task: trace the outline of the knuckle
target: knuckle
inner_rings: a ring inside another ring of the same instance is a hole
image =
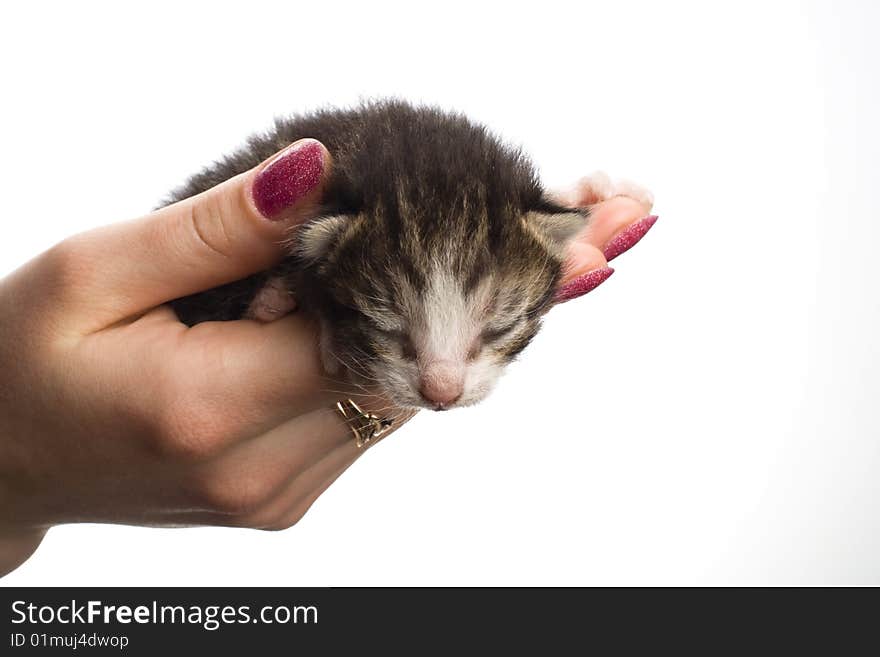
[[[316,500],[316,496],[310,496],[305,499],[300,501],[296,506],[264,528],[271,531],[280,531],[291,528],[302,520],[313,504]]]
[[[185,393],[165,401],[155,413],[155,426],[153,431],[157,450],[160,456],[166,460],[185,463],[205,461],[215,456],[228,440],[228,430],[223,424],[216,411],[203,401]]]
[[[256,513],[242,519],[242,525],[249,528],[267,532],[278,532],[288,528],[288,525],[285,523],[275,514],[267,518],[264,513]]]
[[[237,411],[235,406],[225,402],[210,386],[218,380],[224,380],[223,375],[206,355],[211,349],[202,350],[188,350],[167,361],[155,372],[154,405],[151,413],[156,450],[161,458],[175,463],[199,463],[216,457],[224,448],[232,443],[243,428],[244,417]],[[191,376],[193,372],[201,373],[196,377]]]
[[[199,505],[222,514],[237,517],[246,517],[257,513],[271,498],[273,488],[265,481],[242,472],[210,470],[194,477],[195,499]]]
[[[287,519],[276,521],[268,525],[257,527],[258,530],[269,532],[280,532],[291,528],[298,522],[299,518],[294,519]]]
[[[288,514],[267,524],[262,524],[255,528],[269,532],[279,532],[289,529],[298,523],[304,515],[304,512],[297,512],[294,514]]]
[[[286,518],[285,519],[282,524],[284,529],[292,527],[300,522],[303,518],[309,509],[311,505],[310,505],[300,508],[299,508]]]

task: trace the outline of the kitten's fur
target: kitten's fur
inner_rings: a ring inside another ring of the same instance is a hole
[[[291,235],[290,254],[274,271],[171,302],[181,320],[190,325],[206,320],[242,318],[266,281],[282,280],[295,295],[299,307],[321,319],[324,366],[332,372],[342,363],[356,378],[378,384],[399,405],[440,409],[477,402],[487,394],[504,366],[520,353],[538,331],[542,314],[550,305],[559,279],[564,245],[585,225],[587,210],[560,207],[546,196],[530,160],[463,116],[389,100],[343,111],[330,110],[278,121],[273,132],[250,139],[244,148],[199,174],[172,195],[169,203],[194,195],[255,166],[295,140],[308,137],[320,140],[334,157],[321,214]]]

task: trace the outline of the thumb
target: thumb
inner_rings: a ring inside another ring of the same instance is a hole
[[[112,225],[75,236],[55,248],[64,254],[65,269],[76,271],[76,290],[67,289],[64,305],[88,309],[87,322],[96,330],[174,299],[230,282],[269,268],[283,256],[282,244],[290,229],[301,223],[317,210],[332,161],[325,147],[315,140],[305,139],[294,143],[251,170],[236,176],[208,190],[133,221]]]

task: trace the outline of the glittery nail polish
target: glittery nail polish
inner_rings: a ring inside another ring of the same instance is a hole
[[[650,215],[639,220],[615,236],[605,247],[603,251],[606,261],[610,261],[628,250],[642,239],[658,219],[657,215]]]
[[[253,180],[252,194],[255,205],[262,215],[270,219],[278,219],[280,214],[295,203],[318,185],[322,176],[324,165],[324,151],[319,142],[312,140],[304,140],[289,147],[269,161]]]
[[[580,297],[596,288],[610,277],[614,273],[614,269],[607,267],[590,271],[569,282],[557,291],[555,298],[555,303],[562,303]]]

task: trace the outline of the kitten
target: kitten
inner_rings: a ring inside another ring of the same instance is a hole
[[[277,121],[273,132],[250,139],[244,148],[192,178],[171,196],[169,203],[194,195],[253,167],[296,140],[308,137],[320,140],[334,157],[320,215],[294,231],[289,242],[289,256],[271,271],[170,303],[185,324],[265,315],[264,300],[294,294],[299,308],[319,318],[323,364],[331,375],[344,367],[357,380],[377,384],[399,406],[442,410],[476,403],[487,395],[503,370],[529,343],[539,330],[542,314],[552,305],[566,245],[586,224],[587,209],[561,207],[545,193],[529,160],[519,151],[503,144],[484,128],[461,115],[395,101],[384,101],[349,110],[329,110]]]

